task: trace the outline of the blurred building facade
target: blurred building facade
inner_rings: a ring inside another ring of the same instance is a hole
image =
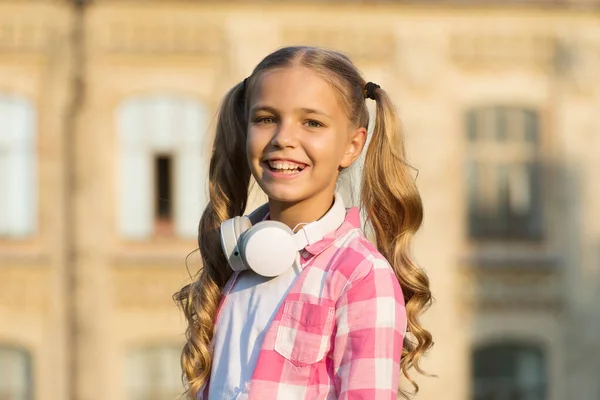
[[[173,399],[182,392],[178,359],[185,325],[170,296],[189,280],[183,259],[195,247],[196,225],[206,199],[206,170],[217,105],[227,89],[247,76],[261,57],[283,45],[306,44],[339,49],[351,57],[369,80],[379,83],[397,101],[407,133],[409,162],[419,170],[418,183],[425,205],[425,223],[415,242],[415,257],[429,272],[436,301],[424,320],[437,340],[424,368],[439,377],[422,379],[419,399],[473,400],[591,400],[600,398],[600,275],[600,181],[600,3],[591,1],[470,2],[412,1],[286,1],[96,1],[85,5],[59,1],[6,1],[0,2],[0,399],[25,400]],[[188,260],[192,274],[198,268],[197,254]]]

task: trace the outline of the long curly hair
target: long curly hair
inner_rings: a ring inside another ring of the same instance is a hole
[[[209,202],[202,215],[199,226],[198,243],[203,265],[192,283],[185,286],[173,296],[187,319],[186,340],[180,359],[189,397],[194,398],[207,382],[212,366],[212,343],[216,313],[222,297],[222,291],[232,272],[221,249],[219,230],[222,221],[242,214],[246,209],[251,175],[246,154],[246,146],[249,100],[264,71],[300,65],[311,68],[335,88],[350,120],[355,127],[368,127],[369,119],[364,90],[366,82],[350,59],[335,51],[303,46],[282,48],[264,58],[245,81],[234,86],[226,95],[220,108],[209,171]],[[410,247],[413,237],[422,223],[423,211],[421,199],[405,159],[403,132],[394,106],[384,90],[377,87],[373,96],[376,103],[376,114],[372,135],[365,156],[360,200],[362,209],[366,212],[366,223],[373,232],[377,248],[391,265],[403,290],[408,322],[407,334],[404,339],[401,364],[401,372],[418,392],[418,386],[408,374],[411,367],[423,374],[418,361],[433,344],[432,337],[419,320],[420,315],[430,306],[432,298],[427,275],[410,257]],[[405,398],[409,392],[399,391]]]

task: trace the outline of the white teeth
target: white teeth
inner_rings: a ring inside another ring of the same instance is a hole
[[[288,170],[291,171],[297,171],[298,169],[302,170],[305,166],[298,164],[289,162],[273,161],[268,161],[269,166],[274,169],[286,171]]]

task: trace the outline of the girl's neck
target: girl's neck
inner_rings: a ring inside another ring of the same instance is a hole
[[[298,228],[302,226],[297,227],[298,224],[310,223],[319,219],[327,213],[333,204],[334,198],[334,192],[328,190],[301,201],[292,203],[280,202],[275,200],[269,199],[269,205],[270,219],[284,223],[291,229]]]

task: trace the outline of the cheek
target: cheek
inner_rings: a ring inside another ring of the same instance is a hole
[[[307,153],[312,156],[314,163],[329,169],[337,171],[340,163],[345,152],[345,142],[340,140],[334,134],[325,140],[315,140],[307,145]]]
[[[337,164],[339,163],[346,152],[347,144],[347,134],[343,133],[337,133],[332,137],[325,150],[329,156],[330,162]]]
[[[260,135],[255,135],[257,134],[250,129],[247,136],[246,147],[247,156],[250,161],[260,157],[262,149],[262,145],[260,142]]]

